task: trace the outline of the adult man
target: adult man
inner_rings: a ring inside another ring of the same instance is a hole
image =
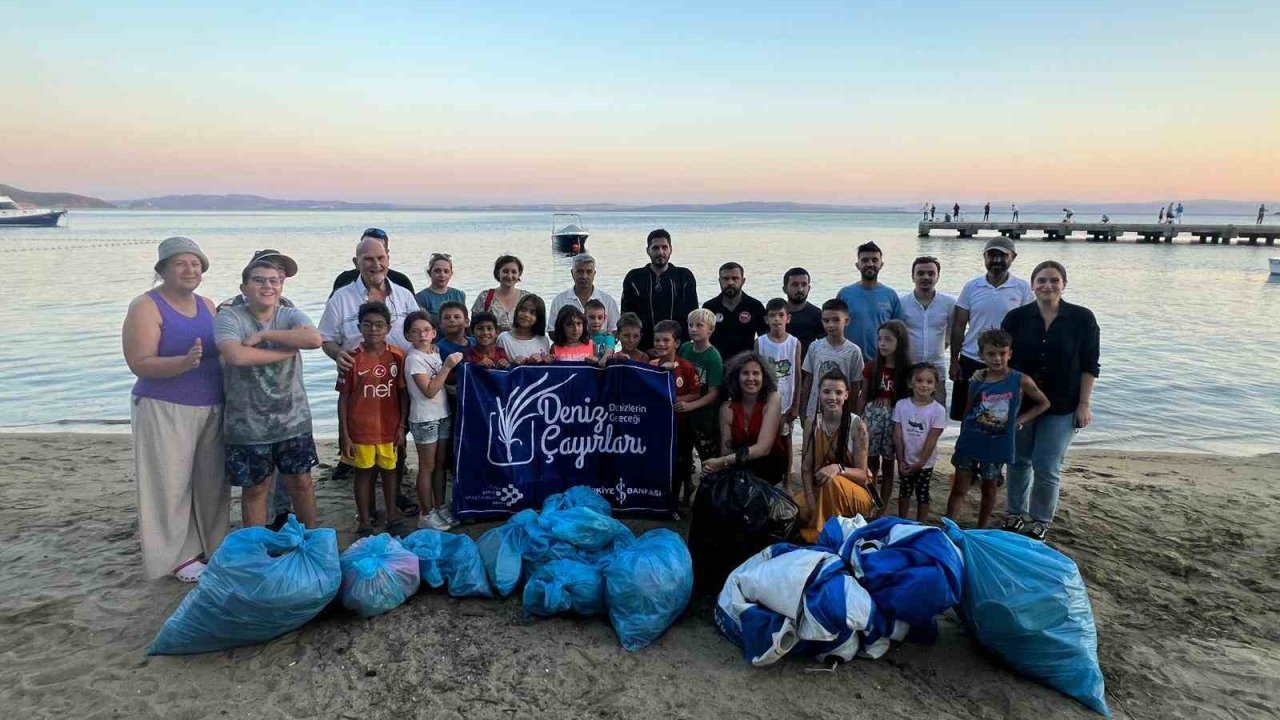
[[[986,242],[983,258],[987,273],[966,283],[957,299],[951,328],[950,377],[954,382],[950,415],[953,420],[962,420],[968,392],[968,382],[973,373],[986,366],[980,359],[977,338],[984,330],[999,327],[1008,311],[1031,302],[1034,298],[1028,282],[1011,274],[1009,270],[1016,256],[1014,243],[1010,238],[998,237]]]
[[[242,509],[244,526],[266,525],[267,499],[276,471],[290,494],[296,514],[308,529],[316,526],[316,506],[310,470],[317,462],[309,405],[303,382],[300,350],[320,347],[321,335],[303,311],[280,304],[288,268],[297,271],[295,261],[276,252],[271,259],[257,257],[243,270],[241,292],[247,302],[226,308],[215,318],[215,338],[223,363],[224,396],[223,433],[227,481],[242,488]]]
[[[1266,213],[1266,208],[1265,203],[1261,204],[1260,205],[1257,213],[1256,224],[1262,224]]]
[[[330,296],[339,289],[352,283],[360,273],[359,267],[341,272],[335,279]],[[387,278],[390,282],[406,289],[412,294],[415,292],[412,282],[406,275],[397,271],[388,269]],[[372,238],[379,240],[385,249],[389,254],[389,238],[386,232],[379,228],[367,228],[362,234],[361,239]]]
[[[621,312],[634,312],[644,323],[640,348],[647,349],[652,347],[654,325],[662,320],[670,319],[678,323],[687,336],[687,315],[698,307],[696,280],[690,270],[670,264],[672,248],[671,235],[664,229],[658,228],[649,233],[646,242],[646,252],[651,261],[648,265],[630,270],[624,278]]]
[[[599,300],[605,307],[606,315],[605,330],[611,333],[615,331],[620,312],[616,300],[593,285],[596,272],[594,259],[590,254],[583,253],[574,257],[571,273],[574,283],[572,287],[553,297],[548,314],[548,323],[552,324],[562,308],[568,306],[574,306],[585,314],[585,304],[593,299]]]
[[[956,203],[953,204],[953,209],[952,216],[955,221],[960,222],[960,207],[957,201]]]
[[[745,273],[741,265],[735,262],[726,262],[719,268],[718,276],[721,293],[703,304],[704,308],[715,314],[716,324],[710,340],[725,362],[741,352],[754,350],[756,337],[768,333],[768,326],[765,319],[765,309],[763,303],[741,291],[745,281]]]
[[[936,213],[936,205],[930,203],[929,214],[929,220],[931,221],[935,219]]]
[[[1012,221],[1016,223],[1019,222],[1019,211],[1016,203],[1011,205],[1012,211]]]
[[[811,285],[810,275],[805,268],[795,267],[785,271],[783,278],[783,288],[787,303],[786,307],[790,317],[787,329],[790,334],[798,338],[801,344],[802,357],[812,342],[823,337],[825,333],[822,323],[822,314],[820,309],[807,301]]]
[[[984,205],[983,214],[983,222],[989,221],[990,209],[990,202],[988,202]]]
[[[857,266],[861,276],[859,281],[841,289],[837,296],[849,306],[850,322],[845,331],[845,337],[858,345],[864,358],[875,360],[878,354],[877,346],[878,328],[884,322],[901,316],[901,304],[898,294],[891,287],[878,283],[878,275],[883,266],[882,252],[874,242],[866,242],[857,248]]]
[[[946,375],[945,350],[952,322],[955,303],[955,297],[936,291],[936,285],[940,277],[940,261],[933,256],[920,256],[913,261],[911,271],[914,287],[913,291],[901,295],[902,319],[907,326],[909,335],[909,356],[912,363],[931,362],[938,370],[938,376],[941,381],[935,391],[935,399],[945,406],[946,402],[945,379]]]

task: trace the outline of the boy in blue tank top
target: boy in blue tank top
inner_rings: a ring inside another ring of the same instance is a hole
[[[952,459],[956,471],[947,506],[947,516],[955,520],[975,475],[981,480],[981,500],[977,528],[986,528],[993,510],[998,487],[1003,484],[1003,467],[1014,459],[1016,432],[1049,408],[1049,402],[1030,377],[1008,367],[1012,341],[1011,336],[1002,329],[996,328],[982,332],[978,338],[979,352],[986,368],[975,372],[971,379],[961,428]]]

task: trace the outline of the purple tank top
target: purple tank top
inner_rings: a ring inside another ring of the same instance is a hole
[[[172,378],[162,379],[137,378],[132,395],[190,406],[208,406],[221,404],[223,400],[221,370],[217,347],[214,338],[214,319],[203,299],[196,295],[197,314],[194,318],[186,316],[167,303],[156,290],[147,292],[159,310],[162,321],[161,335],[158,348],[158,356],[165,357],[185,355],[197,337],[202,340],[203,356],[199,367]]]

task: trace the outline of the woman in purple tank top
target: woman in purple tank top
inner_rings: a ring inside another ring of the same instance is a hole
[[[139,512],[139,526],[145,575],[150,579],[172,574],[186,582],[196,582],[227,530],[231,489],[224,480],[221,434],[222,387],[220,363],[214,337],[214,304],[195,293],[210,263],[194,240],[173,236],[160,243],[155,271],[161,284],[132,300],[121,331],[125,361],[138,379],[132,391],[131,416]]]

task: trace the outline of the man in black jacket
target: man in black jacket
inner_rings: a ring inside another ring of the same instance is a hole
[[[673,320],[680,325],[683,337],[687,337],[687,315],[699,307],[695,277],[688,269],[670,264],[672,248],[670,233],[660,228],[648,233],[646,250],[651,262],[647,266],[630,270],[624,278],[621,305],[621,313],[632,312],[639,316],[644,325],[640,347],[647,350],[653,346],[653,327],[662,320]]]

